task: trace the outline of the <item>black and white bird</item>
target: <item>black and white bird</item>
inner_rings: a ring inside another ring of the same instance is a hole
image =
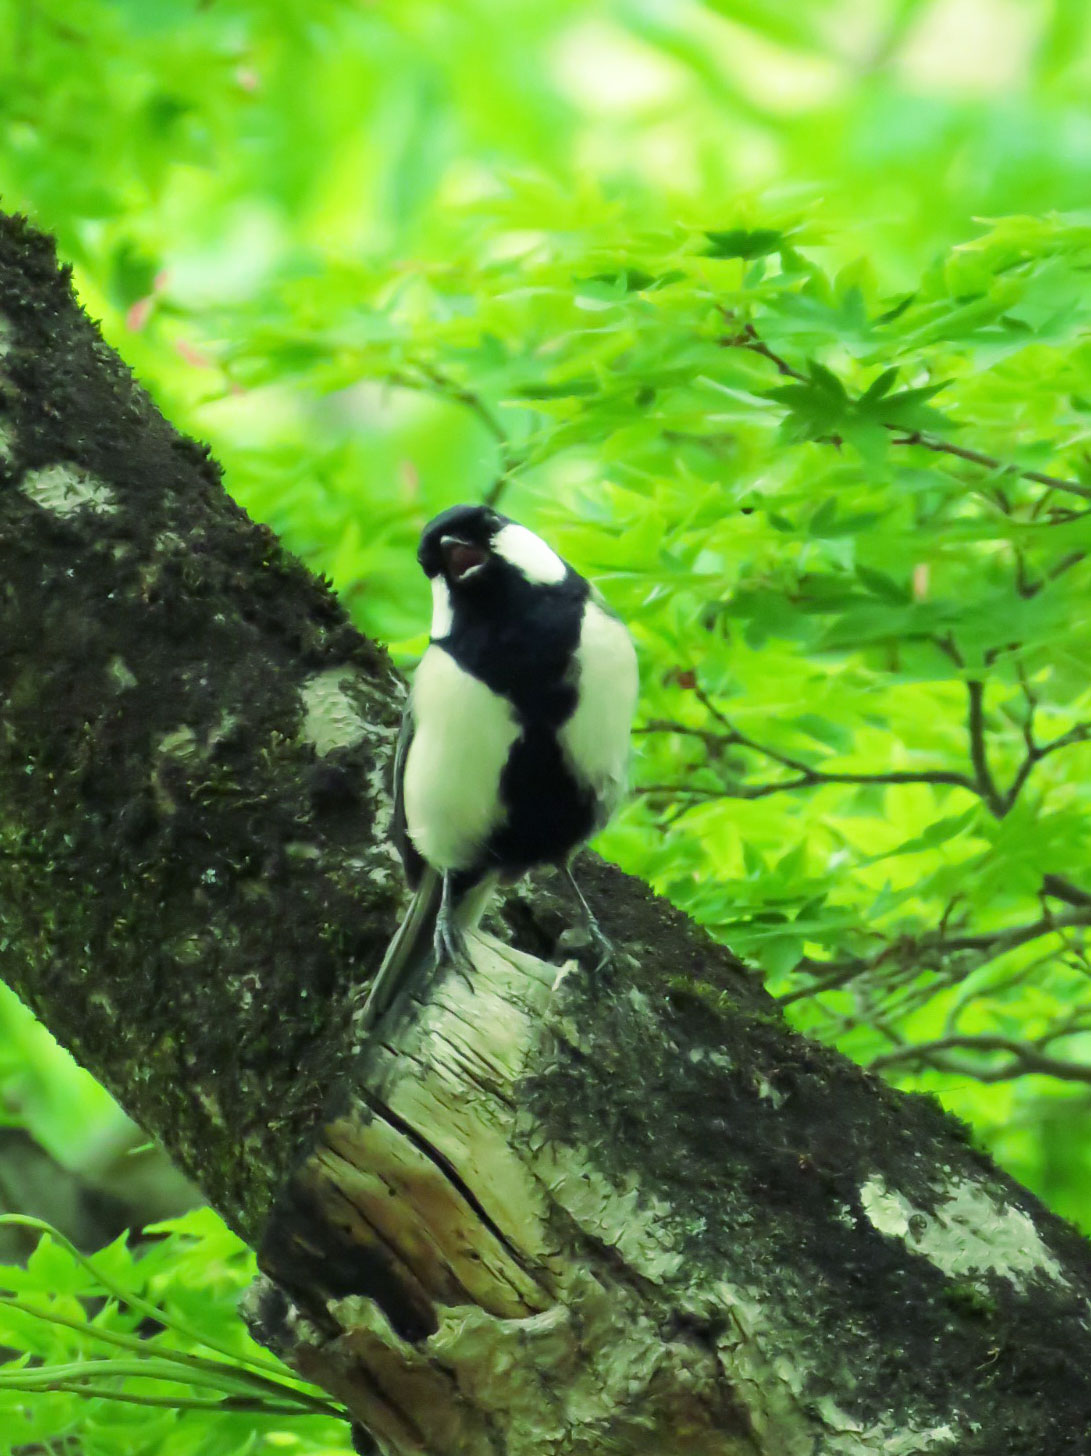
[[[476,924],[498,879],[511,881],[538,864],[556,864],[569,878],[603,967],[610,948],[570,871],[573,852],[606,824],[624,791],[638,684],[636,657],[629,633],[583,578],[535,533],[485,506],[463,504],[441,513],[423,529],[417,560],[432,584],[433,605],[430,642],[417,668],[399,737],[395,761],[394,837],[415,895],[388,950],[361,1014],[364,1027],[374,1026],[405,988],[443,960],[471,970],[463,935]]]

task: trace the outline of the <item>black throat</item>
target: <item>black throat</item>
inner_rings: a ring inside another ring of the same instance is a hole
[[[544,585],[529,582],[515,569],[500,572],[479,591],[462,595],[454,604],[452,627],[441,643],[460,666],[510,702],[523,726],[557,728],[572,714],[576,703],[574,656],[579,641],[583,611],[589,592],[588,583],[571,570],[560,583]]]

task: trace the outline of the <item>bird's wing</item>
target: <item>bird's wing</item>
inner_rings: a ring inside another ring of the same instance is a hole
[[[421,879],[425,864],[408,835],[405,810],[404,785],[406,764],[414,732],[412,702],[411,697],[406,703],[398,735],[393,766],[393,812],[391,826],[391,835],[402,861],[407,881],[412,888],[416,888]]]
[[[412,700],[410,696],[404,709],[396,744],[393,768],[393,806],[391,836],[402,860],[407,880],[414,893],[404,917],[388,946],[381,965],[370,988],[360,1015],[361,1029],[368,1030],[384,1015],[405,986],[427,972],[433,955],[433,936],[442,888],[441,876],[426,864],[409,837],[406,821],[404,795],[405,768],[414,734]]]
[[[362,1030],[370,1030],[405,992],[422,983],[435,964],[434,934],[443,888],[443,874],[425,860],[408,833],[406,778],[413,746],[422,760],[431,819],[425,817],[424,830],[454,843],[470,832],[472,845],[482,836],[477,820],[493,814],[492,803],[499,804],[496,787],[508,747],[518,731],[504,702],[459,667],[441,648],[433,646],[425,655],[414,682],[414,696],[423,693],[424,729],[419,728],[412,695],[404,710],[394,755],[392,835],[414,894],[405,915],[389,945],[360,1014]],[[461,871],[454,914],[461,930],[473,928],[482,913],[495,878]]]

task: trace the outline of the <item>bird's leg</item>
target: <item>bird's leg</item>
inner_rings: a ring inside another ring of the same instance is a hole
[[[442,880],[441,901],[435,924],[434,943],[437,967],[449,962],[462,976],[473,990],[473,964],[468,952],[464,935],[456,922],[452,883],[454,878],[450,872],[444,872]]]
[[[582,909],[585,926],[592,943],[599,957],[595,967],[596,972],[601,973],[613,965],[615,956],[614,946],[602,930],[594,914],[584,896],[574,876],[571,864],[566,862],[563,867],[563,872]]]

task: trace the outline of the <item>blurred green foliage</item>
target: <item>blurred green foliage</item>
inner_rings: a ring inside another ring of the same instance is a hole
[[[177,425],[210,440],[237,498],[337,585],[362,627],[394,644],[408,666],[423,640],[427,594],[411,563],[419,525],[443,505],[492,492],[597,579],[639,638],[645,687],[632,802],[600,845],[762,966],[797,1024],[963,1114],[1000,1160],[1062,1212],[1091,1229],[1091,1002],[1084,939],[1091,916],[1089,848],[1091,293],[1091,10],[1079,0],[241,0],[0,0],[0,198],[55,234],[89,308]],[[64,1140],[22,1100],[23,1115],[64,1160]],[[9,1085],[15,1040],[0,1052]]]
[[[0,1366],[0,1446],[8,1453],[78,1450],[84,1456],[145,1451],[160,1456],[218,1456],[261,1449],[266,1434],[277,1449],[317,1456],[343,1449],[344,1423],[334,1402],[296,1378],[250,1339],[232,1307],[253,1274],[250,1253],[208,1208],[151,1228],[138,1255],[120,1238],[87,1259],[53,1230],[39,1223],[40,1240],[25,1265],[0,1265],[0,1308],[5,1338],[22,1352]],[[38,1223],[10,1214],[4,1224]],[[285,1433],[286,1416],[298,1429]]]

